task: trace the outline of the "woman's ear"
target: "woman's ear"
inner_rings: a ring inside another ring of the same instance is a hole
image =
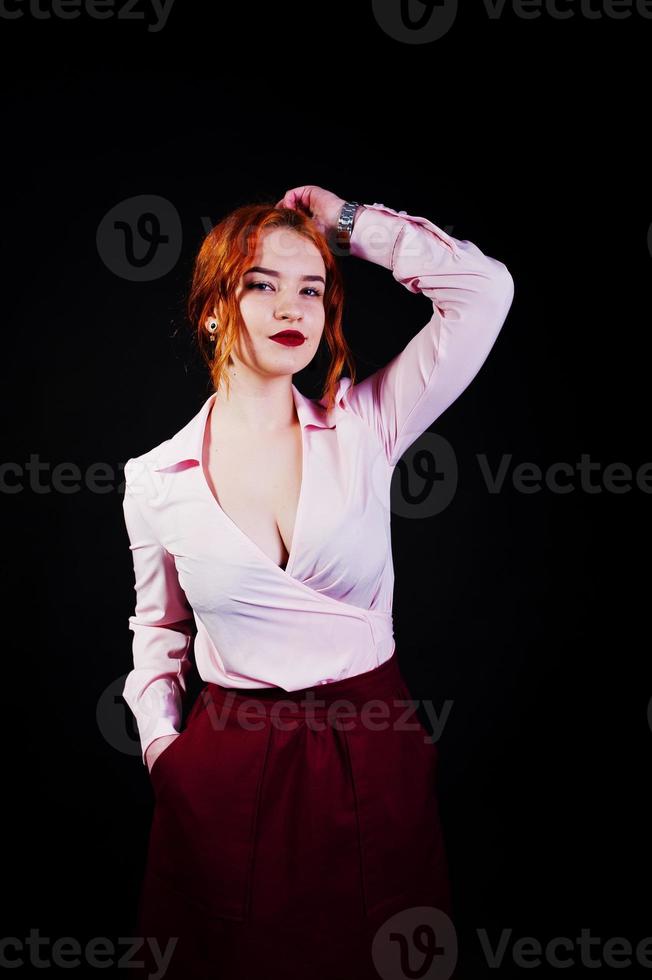
[[[212,307],[212,313],[207,316],[204,324],[206,329],[210,329],[214,323],[217,323],[218,329],[221,325],[220,309],[217,304]]]

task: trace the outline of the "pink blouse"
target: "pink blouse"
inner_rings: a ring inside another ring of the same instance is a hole
[[[394,653],[392,606],[394,579],[390,531],[390,485],[394,467],[404,452],[466,388],[478,372],[497,338],[513,299],[514,285],[507,267],[466,240],[456,240],[428,220],[373,203],[358,213],[351,238],[351,254],[383,266],[411,293],[424,293],[434,304],[431,318],[393,360],[353,387],[348,377],[340,379],[336,403],[330,412],[291,385],[303,440],[303,473],[296,522],[286,569],[276,564],[224,512],[211,492],[201,461],[203,439],[213,394],[175,435],[125,464],[124,516],[134,564],[136,603],[128,622],[133,634],[133,665],[122,692],[137,721],[144,763],[146,749],[154,739],[178,732],[192,649],[200,678],[233,688],[277,686],[292,691],[369,671]]]

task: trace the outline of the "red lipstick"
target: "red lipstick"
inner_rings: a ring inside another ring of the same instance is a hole
[[[305,342],[306,337],[298,331],[294,330],[285,330],[269,337],[273,340],[286,346],[298,346]]]

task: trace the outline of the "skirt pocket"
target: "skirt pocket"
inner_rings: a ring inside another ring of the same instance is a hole
[[[206,915],[244,922],[248,916],[260,787],[264,770],[269,736],[268,725],[243,732],[232,725],[216,726],[212,712],[205,710],[202,691],[183,732],[157,759],[151,770],[155,801],[147,858],[147,872],[161,879],[181,897]]]
[[[184,728],[177,736],[156,758],[149,772],[149,776],[153,787],[156,793],[160,771],[166,768],[170,754],[174,754],[173,749],[178,746],[177,743],[182,740],[187,731]]]

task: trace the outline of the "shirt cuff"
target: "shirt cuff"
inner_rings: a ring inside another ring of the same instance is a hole
[[[393,272],[394,254],[399,236],[406,225],[421,226],[434,234],[433,244],[429,248],[436,253],[435,242],[459,260],[460,256],[457,240],[423,216],[409,215],[405,210],[397,211],[380,203],[370,205],[365,204],[354,224],[351,236],[350,254],[375,263]],[[424,248],[420,246],[414,256],[420,259]]]

